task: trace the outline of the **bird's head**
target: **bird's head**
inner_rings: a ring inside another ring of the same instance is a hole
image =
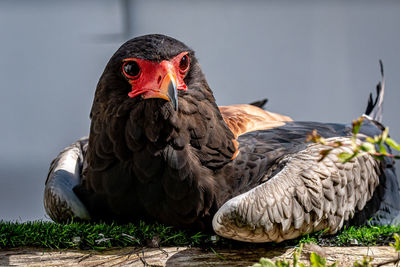
[[[176,111],[178,108],[178,95],[185,92],[197,82],[206,83],[205,80],[193,51],[183,43],[173,38],[163,35],[153,34],[138,37],[128,41],[119,48],[109,61],[101,78],[98,86],[96,94],[101,93],[101,95],[108,96],[119,99],[120,103],[128,101],[132,101],[136,103],[150,99],[161,99],[169,102]]]
[[[185,76],[190,66],[189,52],[183,52],[168,60],[163,60],[160,62],[155,62],[139,58],[127,58],[123,60],[122,72],[125,77],[131,86],[131,91],[127,95],[132,98],[140,96],[144,99],[155,98],[161,98],[171,102],[175,110],[178,108],[177,90],[182,90],[186,91],[187,87],[184,81]]]
[[[93,159],[91,165],[101,168],[105,168],[104,159],[111,159],[114,154],[121,160],[130,159],[133,152],[137,152],[144,147],[155,154],[165,150],[168,146],[180,150],[186,147],[191,147],[203,161],[217,162],[213,157],[221,154],[223,159],[218,159],[218,164],[229,161],[237,150],[233,142],[234,136],[224,121],[216,103],[212,92],[208,85],[193,51],[180,41],[164,35],[146,35],[129,40],[118,49],[109,61],[98,83],[91,112],[91,127],[89,141],[89,158]],[[205,154],[210,150],[216,150],[215,154]]]

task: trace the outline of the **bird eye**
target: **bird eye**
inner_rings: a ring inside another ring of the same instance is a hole
[[[186,55],[184,55],[181,60],[179,66],[180,72],[183,73],[187,71],[189,67],[189,57]]]
[[[125,76],[131,79],[137,79],[139,76],[140,72],[140,68],[137,62],[135,61],[128,61],[123,64],[123,72]]]

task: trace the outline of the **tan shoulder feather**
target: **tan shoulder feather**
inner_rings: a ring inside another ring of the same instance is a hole
[[[219,106],[222,115],[225,122],[233,133],[236,138],[241,135],[252,131],[269,129],[281,126],[285,124],[284,121],[293,121],[290,117],[283,115],[267,111],[255,106],[246,104],[240,104],[242,105]]]

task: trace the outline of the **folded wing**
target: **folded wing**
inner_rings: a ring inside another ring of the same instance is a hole
[[[374,193],[375,189],[379,183],[380,167],[378,161],[366,154],[345,163],[341,163],[337,156],[340,152],[351,152],[350,148],[345,146],[335,149],[324,160],[319,161],[321,151],[328,148],[322,144],[308,144],[306,148],[296,153],[286,155],[279,160],[276,167],[281,170],[259,186],[226,202],[215,215],[213,221],[213,227],[216,233],[225,237],[243,241],[258,242],[280,241],[293,238],[303,234],[328,229],[327,233],[335,233],[342,227],[344,222],[352,218],[356,211],[362,210]],[[340,141],[347,145],[351,144],[351,139],[344,137],[332,137],[328,141]]]

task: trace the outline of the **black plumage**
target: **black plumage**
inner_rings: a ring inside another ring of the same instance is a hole
[[[234,137],[219,112],[212,93],[197,62],[193,52],[188,47],[173,39],[158,34],[135,39],[123,45],[112,57],[99,81],[91,113],[92,118],[87,156],[87,164],[81,185],[73,189],[88,208],[92,217],[96,219],[129,221],[142,217],[150,216],[166,223],[184,226],[203,221],[210,221],[209,211],[214,212],[219,205],[218,190],[223,187],[220,181],[214,179],[214,170],[220,168],[229,162],[236,150],[232,141]],[[121,59],[128,57],[137,57],[158,62],[169,59],[183,51],[189,51],[191,59],[191,68],[186,77],[185,81],[190,90],[179,95],[179,109],[176,113],[170,103],[160,99],[143,100],[139,98],[128,98],[129,85],[121,74]]]
[[[327,138],[351,135],[351,127],[347,125],[309,122],[285,122],[277,126],[236,133],[224,120],[193,51],[181,42],[163,35],[147,35],[127,41],[110,59],[98,83],[91,112],[91,124],[88,146],[83,148],[84,161],[80,181],[73,190],[86,208],[92,219],[97,220],[126,222],[146,218],[181,227],[207,229],[211,230],[213,216],[225,202],[266,182],[282,170],[285,165],[284,156],[297,154],[309,146],[305,141],[307,134],[316,129],[318,133]],[[131,86],[121,70],[124,60],[128,58],[137,58],[158,63],[172,59],[184,51],[190,57],[190,67],[183,80],[188,89],[178,92],[178,111],[171,102],[158,98],[126,97],[131,90]],[[362,210],[358,210],[359,216],[354,216],[353,223],[361,223],[378,212],[377,221],[388,222],[395,216],[392,211],[400,211],[400,205],[397,180],[391,160],[386,158],[381,164],[380,182],[374,195]],[[366,119],[360,133],[370,136],[380,134],[381,130],[374,121]],[[245,127],[238,121],[239,128]]]

